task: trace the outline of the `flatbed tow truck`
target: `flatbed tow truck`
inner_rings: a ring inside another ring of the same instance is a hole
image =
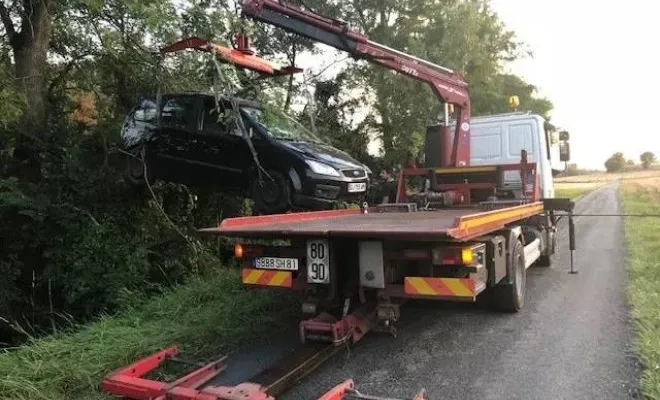
[[[304,297],[299,333],[301,347],[245,382],[235,386],[219,385],[217,377],[225,367],[222,359],[203,366],[172,382],[161,382],[144,377],[168,360],[176,359],[177,347],[169,348],[108,374],[100,385],[101,391],[133,399],[209,400],[273,400],[345,347],[357,343],[371,330],[395,334],[402,306],[407,299],[474,302],[478,299],[500,311],[517,312],[523,307],[526,293],[526,270],[533,265],[548,266],[555,249],[555,235],[559,210],[568,216],[571,257],[575,246],[572,216],[573,203],[567,199],[541,199],[536,162],[528,162],[526,150],[522,150],[520,164],[470,167],[470,102],[465,81],[453,71],[376,43],[341,22],[274,0],[244,0],[242,15],[348,52],[353,55],[428,83],[445,106],[445,126],[441,131],[439,165],[403,169],[399,175],[396,203],[343,210],[318,211],[226,219],[216,227],[200,230],[205,233],[237,238],[234,253],[242,262],[241,279],[247,288],[277,288],[301,292]],[[385,399],[360,393],[350,378],[317,399]],[[519,193],[501,190],[503,173],[519,170],[521,183]],[[424,180],[422,191],[407,191],[409,179]],[[458,107],[454,133],[450,127],[450,104]],[[177,47],[199,48],[203,43],[196,41],[180,42]],[[423,400],[426,394],[421,390],[412,399]]]

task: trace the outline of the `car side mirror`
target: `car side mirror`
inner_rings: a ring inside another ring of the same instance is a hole
[[[570,161],[570,147],[568,142],[560,142],[559,146],[560,156],[560,161],[562,162],[566,162]]]

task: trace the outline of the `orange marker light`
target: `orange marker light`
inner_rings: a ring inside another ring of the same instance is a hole
[[[461,250],[461,255],[462,263],[465,265],[471,265],[473,262],[473,253],[471,248],[465,248]]]
[[[234,247],[234,257],[238,259],[242,259],[244,254],[244,249],[242,244],[236,244]]]

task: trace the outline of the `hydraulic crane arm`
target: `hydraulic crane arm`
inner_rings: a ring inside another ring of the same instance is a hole
[[[453,143],[451,166],[468,166],[470,158],[470,102],[467,84],[459,74],[452,70],[372,41],[365,35],[350,28],[343,22],[325,17],[304,9],[275,0],[244,0],[242,10],[244,16],[279,27],[287,31],[347,52],[357,59],[364,59],[427,83],[444,104],[455,104],[459,109]]]

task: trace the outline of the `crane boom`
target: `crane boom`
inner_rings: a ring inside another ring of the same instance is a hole
[[[470,101],[467,82],[456,72],[450,69],[372,41],[364,34],[348,27],[346,23],[320,15],[299,7],[274,0],[244,0],[242,7],[243,16],[278,27],[287,31],[350,53],[354,58],[366,60],[411,77],[428,84],[443,103],[458,106],[457,120],[449,166],[468,166],[470,159]]]

